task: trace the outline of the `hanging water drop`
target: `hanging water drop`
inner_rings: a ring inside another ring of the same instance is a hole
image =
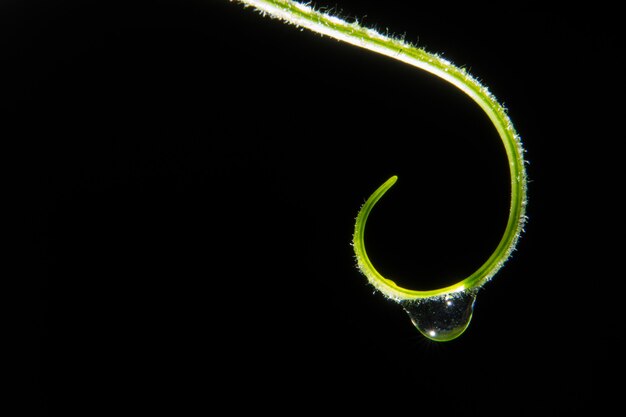
[[[443,342],[452,340],[460,336],[468,327],[472,316],[476,295],[474,291],[465,291],[461,292],[448,294],[442,296],[413,301],[402,302],[402,306],[408,314],[412,322],[419,331],[426,337],[434,341]]]

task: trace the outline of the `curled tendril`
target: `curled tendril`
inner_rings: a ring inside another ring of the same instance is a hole
[[[510,167],[511,193],[510,213],[505,231],[498,245],[489,258],[471,275],[455,284],[435,290],[419,291],[402,288],[392,281],[382,276],[375,268],[367,256],[364,241],[365,225],[369,214],[376,203],[397,180],[396,176],[390,178],[375,191],[361,208],[356,220],[353,244],[358,267],[373,286],[387,297],[404,305],[426,299],[448,299],[456,293],[467,291],[474,292],[493,277],[509,258],[517,243],[526,219],[525,213],[527,193],[527,179],[521,142],[506,111],[485,86],[469,74],[465,69],[455,66],[451,62],[403,40],[391,37],[360,25],[357,21],[349,22],[325,12],[319,11],[308,5],[288,0],[234,0],[256,8],[264,14],[329,37],[378,53],[428,72],[450,83],[465,93],[486,113],[499,135],[505,148]]]

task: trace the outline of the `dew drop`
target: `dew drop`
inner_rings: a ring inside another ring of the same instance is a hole
[[[472,317],[474,305],[476,298],[475,292],[465,291],[437,297],[403,303],[403,307],[408,314],[412,322],[419,331],[426,337],[434,341],[443,342],[452,340],[460,336],[467,328]]]

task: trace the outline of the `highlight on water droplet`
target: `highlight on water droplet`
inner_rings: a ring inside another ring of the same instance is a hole
[[[474,291],[461,291],[463,292],[452,293],[430,298],[401,302],[402,306],[408,314],[412,322],[419,331],[426,337],[434,341],[441,342],[449,341],[455,339],[461,335],[468,327],[472,317],[476,295]]]

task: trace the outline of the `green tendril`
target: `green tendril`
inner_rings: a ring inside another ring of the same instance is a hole
[[[428,52],[403,40],[384,35],[372,29],[361,26],[358,21],[348,22],[330,14],[318,11],[311,6],[288,0],[229,0],[239,2],[255,8],[265,15],[281,19],[289,23],[358,47],[387,56],[428,72],[450,83],[462,91],[481,107],[495,127],[504,145],[509,163],[511,184],[511,200],[509,217],[505,231],[498,245],[487,261],[468,277],[455,284],[439,289],[427,291],[419,291],[402,288],[379,273],[368,258],[364,242],[365,227],[367,219],[374,205],[397,180],[396,176],[391,177],[373,193],[362,207],[357,217],[353,239],[353,244],[358,268],[367,278],[370,284],[387,297],[398,302],[409,302],[422,299],[439,298],[448,294],[476,290],[492,278],[509,258],[517,243],[526,219],[525,215],[527,180],[521,142],[504,108],[487,89],[464,69],[456,66],[439,56]]]

